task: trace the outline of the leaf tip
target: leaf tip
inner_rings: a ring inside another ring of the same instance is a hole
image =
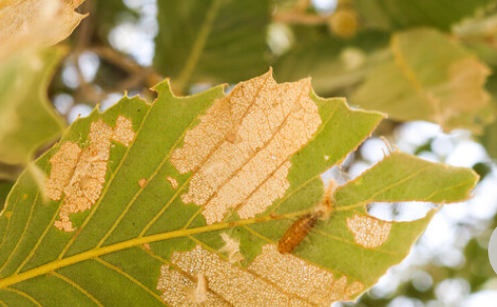
[[[152,87],[151,90],[155,91],[157,93],[162,94],[162,92],[166,92],[168,94],[172,96],[174,96],[174,94],[173,94],[170,82],[170,78],[165,78],[165,79]]]

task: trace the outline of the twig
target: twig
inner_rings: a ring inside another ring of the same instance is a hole
[[[75,98],[76,100],[85,99],[96,96],[97,93],[93,86],[86,81],[85,79],[78,61],[81,55],[85,50],[90,43],[91,38],[94,28],[94,19],[93,14],[95,7],[95,1],[85,1],[80,8],[80,10],[86,13],[89,13],[89,16],[82,21],[78,29],[76,37],[76,41],[74,51],[72,56],[78,77],[79,85],[76,91]]]
[[[150,67],[143,67],[127,56],[116,50],[110,47],[106,46],[97,46],[89,49],[91,51],[95,53],[100,57],[104,59],[110,63],[122,69],[131,75],[136,75],[137,77],[132,76],[132,77],[128,79],[135,79],[137,82],[127,85],[135,86],[141,82],[142,82],[149,88],[160,82],[163,78],[158,74]]]

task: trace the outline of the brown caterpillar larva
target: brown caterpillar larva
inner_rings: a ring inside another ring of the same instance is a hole
[[[278,242],[278,251],[283,254],[292,252],[304,239],[310,232],[315,225],[322,214],[319,210],[305,215],[301,217],[290,226],[287,230],[283,236]]]
[[[318,220],[329,218],[332,208],[333,201],[332,200],[332,192],[335,186],[334,181],[330,181],[327,191],[323,200],[320,205],[316,207],[314,211],[302,216],[293,223],[287,230],[278,242],[278,251],[283,254],[290,253],[303,241],[315,226]]]

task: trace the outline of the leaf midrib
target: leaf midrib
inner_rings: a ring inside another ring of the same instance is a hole
[[[290,219],[295,217],[301,215],[301,212],[277,216],[266,216],[257,218],[241,220],[234,222],[219,223],[195,228],[185,229],[181,229],[169,232],[136,238],[129,240],[91,250],[62,259],[58,259],[54,261],[19,274],[12,275],[4,279],[0,279],[0,289],[29,279],[49,273],[58,269],[72,265],[104,255],[116,252],[133,247],[139,246],[143,244],[183,237],[187,237],[191,235],[198,234],[230,228],[240,226],[260,223],[275,220],[286,219]]]

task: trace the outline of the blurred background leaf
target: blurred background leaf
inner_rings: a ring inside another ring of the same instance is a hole
[[[393,37],[390,46],[391,56],[370,71],[370,78],[355,92],[351,98],[352,103],[367,109],[379,110],[388,114],[390,118],[401,121],[424,120],[434,122],[440,125],[447,131],[457,128],[465,128],[477,133],[482,133],[482,126],[494,120],[494,111],[490,102],[490,96],[486,91],[484,85],[491,70],[475,56],[442,34],[432,29],[427,28],[396,33]]]
[[[7,196],[13,185],[13,183],[11,182],[0,182],[0,210],[3,210]]]
[[[46,48],[32,48],[22,51],[3,60],[0,64],[0,145],[0,162],[8,164],[21,164],[25,165],[33,158],[35,151],[42,146],[54,141],[60,136],[65,128],[65,123],[55,111],[48,100],[46,91],[55,68],[65,52],[60,48],[48,47]]]
[[[392,31],[421,26],[429,26],[446,31],[450,31],[453,24],[459,22],[464,18],[473,16],[477,10],[483,10],[488,6],[496,3],[491,0],[461,0],[457,1],[443,0],[431,1],[433,0],[420,0],[416,1],[404,0],[353,0],[357,11],[363,20],[365,25],[369,27]]]
[[[193,82],[209,81],[218,82],[235,82],[249,78],[264,72],[267,66],[264,55],[266,48],[266,29],[270,21],[271,2],[264,0],[242,1],[224,0],[208,0],[204,1],[190,0],[172,2],[158,1],[158,15],[159,31],[155,40],[156,44],[155,52],[157,56],[154,60],[155,67],[165,75],[172,78],[172,82],[178,90],[183,91]]]
[[[282,81],[286,81],[297,80],[308,76],[312,76],[312,82],[314,90],[319,94],[324,96],[328,96],[340,90],[360,83],[367,76],[369,71],[378,61],[382,61],[387,55],[386,52],[377,51],[381,48],[386,46],[389,40],[389,36],[386,32],[370,31],[365,31],[360,33],[352,40],[346,40],[328,35],[318,40],[304,43],[297,43],[291,50],[280,57],[273,63],[276,76]]]

